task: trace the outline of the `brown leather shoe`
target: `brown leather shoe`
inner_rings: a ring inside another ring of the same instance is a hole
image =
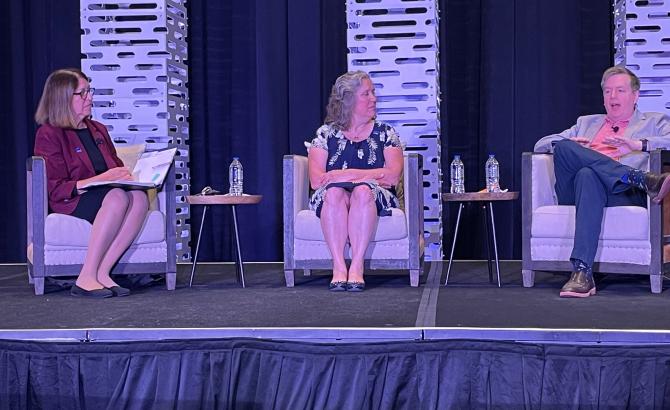
[[[594,280],[592,275],[581,271],[573,272],[569,280],[562,288],[559,295],[561,297],[586,297],[597,294]]]
[[[667,177],[670,176],[670,173],[654,174],[655,173],[646,172],[644,178],[644,182],[648,194],[652,199],[655,203],[660,203],[667,194],[670,193],[670,178]]]

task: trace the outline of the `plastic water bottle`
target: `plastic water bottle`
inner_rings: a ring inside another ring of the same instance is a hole
[[[234,157],[229,167],[229,183],[230,187],[229,192],[230,195],[241,196],[243,193],[243,168],[241,163],[238,157]]]
[[[450,193],[465,193],[464,182],[464,165],[460,158],[460,155],[454,155],[454,159],[451,163],[450,170],[451,184]]]
[[[486,184],[486,188],[488,192],[500,192],[499,175],[499,164],[494,155],[489,153],[489,157],[485,164]]]

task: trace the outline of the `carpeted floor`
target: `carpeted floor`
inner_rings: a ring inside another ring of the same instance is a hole
[[[637,275],[624,275],[610,274],[596,280],[597,295],[587,298],[560,298],[557,293],[568,279],[568,273],[537,272],[534,288],[523,288],[519,263],[505,262],[501,267],[503,288],[488,284],[488,274],[485,262],[457,263],[450,276],[449,286],[440,290],[437,306],[436,326],[452,327],[465,326],[492,328],[534,328],[615,329],[670,329],[670,296],[667,289],[660,294],[651,294],[648,277]]]
[[[104,327],[134,328],[139,327],[301,327],[413,327],[423,288],[410,288],[407,274],[372,274],[367,277],[367,290],[362,293],[334,293],[327,290],[329,279],[324,272],[317,271],[308,278],[296,273],[296,287],[285,288],[282,264],[245,264],[246,289],[236,283],[233,264],[199,264],[193,287],[188,287],[190,265],[179,265],[176,291],[166,291],[164,281],[135,289],[130,297],[99,300],[70,297],[67,282],[62,288],[52,284],[46,287],[45,296],[35,296],[27,281],[25,269],[4,267],[0,270],[0,308],[4,314],[0,316],[0,329],[26,329]]]
[[[190,265],[179,265],[177,290],[169,292],[162,281],[134,288],[131,297],[94,300],[70,297],[66,282],[48,284],[45,295],[36,297],[27,281],[25,266],[0,265],[0,329],[157,328],[322,327],[367,327],[384,328],[419,327],[542,328],[575,329],[670,329],[670,297],[667,290],[660,294],[650,294],[648,278],[629,275],[609,275],[599,281],[597,295],[586,299],[560,299],[557,292],[567,279],[567,273],[538,272],[534,288],[522,288],[519,261],[501,263],[503,288],[489,283],[486,262],[455,262],[447,288],[443,286],[447,263],[427,264],[419,288],[410,288],[408,275],[403,272],[376,272],[366,275],[367,289],[361,293],[335,293],[327,291],[328,271],[317,271],[307,278],[297,271],[295,288],[285,288],[281,263],[251,263],[245,265],[247,288],[241,289],[235,281],[234,266],[230,264],[199,264],[193,288],[187,287]]]

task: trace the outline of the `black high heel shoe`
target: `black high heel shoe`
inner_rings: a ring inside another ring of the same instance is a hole
[[[346,282],[346,290],[350,292],[361,292],[365,290],[365,282],[359,282],[356,281],[352,282]]]
[[[338,292],[346,291],[347,289],[347,282],[345,281],[336,281],[334,282],[330,282],[329,285],[329,291]]]

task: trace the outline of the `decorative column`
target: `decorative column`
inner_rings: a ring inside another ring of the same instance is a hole
[[[640,78],[641,84],[640,96],[638,104],[640,111],[652,111],[670,114],[670,1],[666,0],[614,0],[614,22],[615,64],[623,64],[632,71]]]
[[[188,260],[190,256],[189,241],[190,237],[189,208],[184,199],[189,193],[188,111],[187,64],[187,25],[185,0],[80,0],[82,70],[89,75],[96,90],[93,103],[93,116],[106,125],[116,145],[146,143],[148,150],[160,149],[170,146],[179,148],[175,159],[177,192],[176,204],[177,214],[176,240],[178,260]]]
[[[424,176],[424,230],[426,238],[426,249],[425,256],[427,260],[442,260],[442,203],[441,199],[442,181],[440,158],[440,115],[438,9],[437,0],[415,0],[410,2],[399,0],[347,0],[348,42],[348,56],[349,70],[362,70],[368,72],[375,85],[377,95],[378,119],[393,125],[406,145],[406,150],[418,152],[423,156]]]

